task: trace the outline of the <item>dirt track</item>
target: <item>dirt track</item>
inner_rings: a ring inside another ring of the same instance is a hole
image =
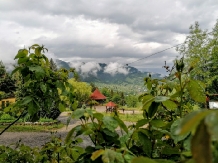
[[[10,145],[15,143],[21,140],[21,142],[32,147],[38,146],[39,147],[43,145],[47,142],[51,140],[51,136],[52,136],[50,132],[6,132],[1,135],[0,136],[0,145]],[[56,131],[58,132],[52,134],[62,138],[63,139],[65,138],[69,130],[76,126],[80,124],[80,121],[78,120],[71,120],[71,121],[67,129],[64,127]],[[58,118],[62,123],[66,124],[67,121],[67,117],[66,113],[62,113]],[[86,146],[92,144],[89,138],[84,136],[83,137],[83,144],[82,142],[81,146]],[[96,109],[97,112],[105,112],[105,106],[100,106],[96,107]]]
[[[52,135],[54,135],[62,138],[62,140],[65,138],[69,130],[80,123],[76,120],[72,120],[70,124],[67,129],[64,127],[60,129],[53,133],[47,132],[6,132],[1,135],[0,136],[0,145],[12,145],[20,140],[23,144],[28,145],[32,147],[38,146],[39,147],[43,145],[47,142],[51,140]],[[91,142],[88,137],[83,137],[83,144],[82,142],[81,146],[86,146],[91,143]],[[64,123],[66,124],[67,117],[62,115],[58,118],[62,123]]]

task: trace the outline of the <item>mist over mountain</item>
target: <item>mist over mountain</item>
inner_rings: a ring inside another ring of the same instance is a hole
[[[67,62],[57,59],[56,58],[56,63],[59,68],[62,67],[67,69],[71,68],[75,68],[78,73],[79,73],[80,77],[81,80],[89,83],[93,82],[97,82],[109,84],[130,84],[143,85],[144,83],[143,79],[149,75],[149,72],[143,72],[138,70],[138,69],[128,65],[124,66],[118,63],[114,62],[108,63],[110,64],[91,62]],[[152,77],[155,78],[161,78],[161,74],[155,73],[151,73]]]

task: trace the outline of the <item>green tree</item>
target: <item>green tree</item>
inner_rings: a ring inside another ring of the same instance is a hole
[[[218,27],[218,19],[212,31],[212,33],[210,33],[209,45],[208,46],[210,57],[210,61],[209,61],[207,70],[209,73],[207,80],[208,80],[208,88],[207,88],[210,93],[218,93],[218,65],[217,67],[218,59]]]
[[[130,95],[128,96],[126,96],[125,101],[128,107],[136,107],[138,102],[138,98],[136,96]]]
[[[74,93],[76,100],[80,102],[81,103],[85,103],[90,99],[91,91],[92,87],[85,82],[80,82],[75,80],[77,79],[72,78],[67,81],[72,85],[72,86],[74,89]]]
[[[92,87],[91,91],[93,92],[97,89],[99,88],[93,83],[90,83],[91,89]]]
[[[4,92],[4,96],[2,96],[2,98],[4,97],[8,98],[6,97],[13,97],[14,95],[14,93],[16,89],[15,85],[15,81],[11,76],[9,73],[7,73],[4,65],[2,61],[0,61],[0,91],[3,92]]]
[[[28,113],[30,116],[32,121],[38,120],[42,112],[51,113],[53,108],[63,111],[66,105],[72,104],[74,100],[73,95],[73,91],[71,86],[68,82],[69,71],[65,69],[61,69],[57,71],[51,70],[49,61],[47,57],[43,53],[47,50],[44,46],[40,46],[35,44],[28,49],[30,50],[24,49],[20,49],[15,57],[17,60],[18,66],[14,69],[12,73],[14,74],[17,72],[20,76],[22,88],[21,93],[22,91],[22,96],[17,101],[14,107],[18,115],[20,115]],[[66,96],[70,98],[61,98],[61,96]],[[68,87],[68,92],[66,87]]]
[[[121,120],[117,112],[109,116],[94,111],[90,109],[76,109],[72,111],[71,117],[80,120],[81,123],[72,128],[66,137],[63,143],[60,138],[54,138],[49,142],[40,148],[31,148],[17,143],[15,148],[0,146],[0,162],[52,162],[99,162],[136,163],[145,162],[152,163],[165,162],[169,163],[182,162],[191,162],[208,163],[217,162],[218,158],[218,149],[217,124],[218,114],[216,110],[203,110],[193,111],[193,106],[188,103],[185,99],[190,98],[199,103],[205,103],[205,98],[204,85],[203,83],[190,77],[189,65],[184,64],[182,57],[180,60],[176,60],[175,64],[176,70],[171,74],[175,77],[168,79],[152,79],[151,76],[144,78],[147,91],[138,98],[142,101],[143,107],[143,118],[132,124],[128,125]],[[54,98],[51,100],[58,100],[60,109],[63,108],[63,99],[65,103],[75,103],[72,92],[73,88],[68,82],[68,72],[63,69],[57,74],[47,69],[47,65],[41,52],[44,48],[34,44],[30,49],[34,49],[33,58],[30,63],[28,60],[28,51],[24,50],[19,51],[17,57],[20,65],[14,71],[19,71],[24,81],[24,86],[29,88],[23,99],[19,100],[16,104],[19,108],[23,108],[32,115],[32,107],[34,100],[40,100],[42,106],[47,99],[52,97],[49,93],[54,91],[58,92],[59,98]],[[81,136],[85,136],[89,138],[92,143],[83,149],[80,143],[84,141]],[[41,85],[42,80],[46,85],[46,91]],[[35,91],[35,83],[40,85]],[[37,91],[39,91],[41,96],[37,97]],[[40,99],[42,95],[43,99]],[[119,129],[119,135],[117,129]]]
[[[56,71],[58,70],[56,63],[54,62],[52,58],[50,60],[50,66],[51,70]]]
[[[121,104],[121,98],[119,94],[115,93],[111,99],[111,100],[117,104]]]
[[[218,51],[218,43],[217,39],[218,35],[218,20],[212,31],[208,34],[206,30],[202,30],[198,22],[195,23],[195,25],[191,25],[190,28],[190,33],[187,37],[183,45],[177,48],[177,50],[180,54],[184,56],[185,60],[183,61],[188,65],[190,65],[190,73],[191,77],[195,79],[200,80],[206,84],[206,89],[211,93],[218,93],[218,69],[217,65],[218,57],[217,53]]]

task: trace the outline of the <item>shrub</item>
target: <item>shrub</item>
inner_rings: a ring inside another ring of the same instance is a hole
[[[5,113],[1,115],[0,120],[14,120],[15,118],[8,114],[5,114]]]

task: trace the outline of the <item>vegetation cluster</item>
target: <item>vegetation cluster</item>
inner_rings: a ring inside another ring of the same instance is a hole
[[[41,111],[50,112],[53,108],[64,112],[67,108],[72,111],[68,123],[72,118],[80,120],[81,124],[71,129],[64,140],[55,137],[41,148],[32,148],[18,143],[16,147],[0,146],[0,162],[64,162],[87,163],[91,162],[116,163],[165,163],[180,163],[184,162],[189,163],[214,163],[218,162],[218,145],[217,120],[218,114],[217,110],[210,110],[206,108],[206,95],[213,96],[209,93],[217,93],[217,72],[218,22],[214,26],[213,31],[209,33],[201,30],[198,23],[190,27],[190,33],[183,45],[177,48],[182,57],[175,60],[175,66],[166,68],[170,73],[169,77],[161,79],[154,79],[150,76],[145,77],[144,82],[146,91],[137,98],[142,104],[142,118],[135,123],[128,125],[122,120],[120,115],[116,111],[110,116],[99,113],[87,108],[78,108],[79,102],[85,102],[88,95],[82,93],[82,87],[87,87],[78,81],[78,77],[74,69],[59,69],[55,71],[50,68],[50,64],[47,58],[42,52],[48,49],[36,44],[31,46],[29,50],[25,49],[21,49],[15,57],[18,61],[18,65],[11,74],[19,75],[21,83],[18,87],[19,97],[16,103],[5,108],[4,112],[9,114],[13,113],[16,119],[9,127],[17,121],[28,114],[31,121],[39,120]],[[112,100],[116,101],[119,105],[124,105],[124,94],[118,91],[114,91],[107,88],[102,88],[102,92]],[[92,143],[83,148],[79,145],[83,140],[80,136],[85,136],[89,137]],[[73,73],[74,79],[68,80],[69,73]],[[135,96],[129,96],[130,101],[134,101]],[[1,135],[5,130],[0,133]]]

